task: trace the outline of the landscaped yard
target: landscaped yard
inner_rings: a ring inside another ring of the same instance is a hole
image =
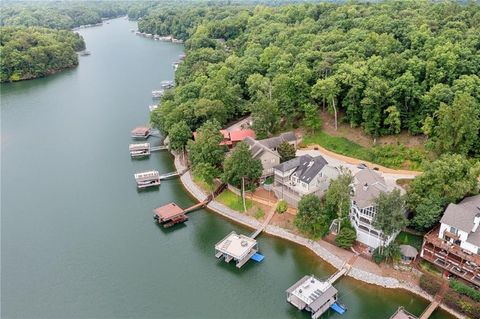
[[[349,140],[345,137],[333,136],[321,131],[314,134],[306,134],[302,142],[305,144],[317,144],[327,149],[339,154],[375,163],[392,168],[399,168],[417,170],[421,168],[422,161],[427,157],[424,151],[416,148],[408,148],[402,145],[391,145],[366,147]]]
[[[242,198],[234,193],[227,189],[227,190],[224,191],[215,199],[219,202],[234,210],[241,212],[243,212],[244,211]],[[252,201],[247,198],[246,199],[246,207],[248,211],[253,205]]]
[[[409,245],[416,248],[420,254],[421,247],[423,242],[423,237],[419,235],[416,235],[402,231],[398,235],[395,240],[395,242],[399,245]]]

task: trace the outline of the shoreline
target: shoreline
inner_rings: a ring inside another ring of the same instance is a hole
[[[345,261],[332,253],[314,241],[292,233],[285,229],[278,226],[268,225],[263,231],[269,235],[293,242],[310,250],[327,263],[336,269],[340,269]],[[353,265],[351,270],[345,275],[361,282],[390,289],[404,289],[430,302],[434,301],[434,297],[429,295],[418,286],[402,282],[394,278],[382,276],[357,268]],[[256,229],[261,223],[257,220],[249,216],[237,212],[214,200],[213,200],[205,207],[208,209],[226,218],[249,228]],[[199,187],[192,181],[190,170],[179,177],[184,189],[194,198],[198,201],[202,201],[207,197]],[[186,168],[181,162],[179,156],[173,152],[170,152],[174,158],[174,165],[177,171],[181,171]],[[467,318],[454,310],[441,303],[439,307],[450,314],[461,319]]]

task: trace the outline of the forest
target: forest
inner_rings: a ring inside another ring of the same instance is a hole
[[[152,11],[138,23],[141,31],[163,35],[172,34],[180,38],[186,38],[187,57],[176,73],[177,88],[173,94],[167,96],[154,118],[161,121],[160,126],[167,132],[173,123],[184,119],[191,129],[196,129],[208,118],[214,118],[223,124],[246,113],[252,114],[256,131],[261,137],[274,133],[280,127],[295,127],[303,124],[309,115],[319,110],[327,110],[352,127],[360,127],[373,138],[408,131],[411,135],[426,134],[432,147],[439,153],[451,152],[474,156],[479,153],[480,51],[480,7],[472,2],[464,5],[453,2],[432,3],[425,1],[388,1],[378,4],[362,3],[336,4],[328,3],[291,5],[275,7],[244,7],[188,8],[178,11]],[[455,135],[451,142],[445,143],[444,135]]]
[[[58,71],[78,65],[78,58],[76,51],[85,49],[85,44],[82,37],[75,33],[65,30],[56,30],[37,27],[0,27],[0,54],[1,58],[0,69],[0,82],[25,80],[44,76],[54,73]]]
[[[446,205],[478,192],[480,144],[480,6],[473,2],[386,1],[378,3],[333,3],[301,4],[273,7],[261,6],[187,7],[180,11],[152,9],[139,23],[140,31],[186,39],[186,57],[176,72],[176,88],[162,97],[161,106],[151,114],[151,122],[169,136],[176,150],[188,149],[194,172],[208,183],[214,177],[230,179],[216,142],[219,128],[244,115],[251,114],[257,138],[264,138],[285,130],[300,128],[305,132],[319,130],[322,125],[319,114],[327,111],[335,121],[361,130],[374,141],[380,137],[407,132],[411,136],[420,135],[428,152],[419,157],[424,173],[412,181],[404,204],[409,210],[411,226],[419,230],[429,229],[437,223]],[[306,199],[307,206],[317,207],[311,211],[333,211],[327,206],[320,209],[321,202]],[[205,136],[198,142],[187,141],[194,130]],[[329,223],[319,220],[318,230]],[[249,180],[253,181],[258,172],[252,171]]]

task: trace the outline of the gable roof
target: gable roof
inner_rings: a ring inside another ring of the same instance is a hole
[[[364,168],[357,173],[354,178],[354,192],[353,199],[358,208],[363,208],[368,207],[373,205],[375,200],[381,192],[388,192],[393,189],[387,186],[384,178],[380,174],[373,170],[368,168]]]
[[[242,130],[234,131],[230,132],[230,140],[233,142],[242,141],[246,138],[249,137],[254,139],[256,136],[254,131],[250,129],[244,129],[246,130]]]
[[[291,131],[292,132],[287,132],[283,133],[278,136],[260,140],[257,141],[262,144],[264,146],[272,150],[276,149],[281,143],[285,141],[288,142],[295,142],[297,139],[295,133]]]
[[[475,217],[477,216],[480,217],[480,194],[475,196],[467,197],[458,204],[450,203],[444,213],[440,221],[440,222],[459,229],[468,233],[467,241],[477,246],[480,246],[480,227],[474,232],[472,232]]]
[[[249,147],[252,154],[253,158],[259,158],[263,153],[268,152],[278,157],[279,157],[279,154],[275,151],[272,150],[253,138],[249,136],[243,140]]]
[[[295,158],[280,164],[273,168],[284,173],[293,169],[296,170],[291,174],[296,174],[300,181],[304,182],[308,184],[313,180],[315,176],[319,174],[319,172],[329,163],[321,156],[312,157],[312,156],[307,154]]]

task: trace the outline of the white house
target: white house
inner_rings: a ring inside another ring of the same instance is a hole
[[[441,225],[438,237],[443,238],[448,242],[452,244],[458,245],[463,249],[475,254],[480,254],[480,231],[479,227],[480,221],[480,195],[479,195],[466,198],[458,204],[450,203],[445,211],[443,216],[440,221]]]
[[[433,229],[428,233],[424,237],[421,253],[421,257],[448,271],[480,287],[480,194],[466,198],[457,204],[450,203],[445,211],[443,216],[440,221],[440,226]]]
[[[364,168],[357,173],[354,177],[353,185],[352,203],[350,211],[350,218],[352,226],[356,229],[358,241],[374,249],[382,245],[387,245],[392,242],[398,233],[386,236],[372,225],[376,212],[376,208],[375,201],[381,192],[389,192],[393,190],[393,187],[389,187],[382,176],[375,171],[368,168]]]
[[[321,197],[326,189],[327,189],[331,180],[336,178],[340,173],[336,167],[330,166],[326,160],[321,156],[313,157],[310,155],[303,155],[278,165],[273,168],[274,172],[274,191],[277,198],[283,199],[296,208],[302,196],[313,193]]]

